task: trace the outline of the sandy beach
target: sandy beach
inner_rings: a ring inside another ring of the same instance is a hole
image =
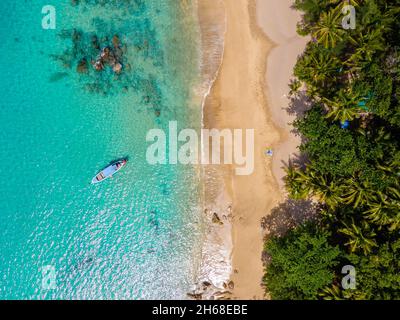
[[[263,269],[262,258],[264,232],[261,227],[261,219],[265,216],[281,201],[285,198],[282,179],[284,173],[282,163],[287,163],[290,154],[295,153],[299,141],[291,133],[291,118],[285,111],[289,101],[286,97],[289,90],[288,85],[297,56],[303,51],[306,41],[297,36],[295,27],[299,17],[290,7],[292,0],[222,0],[225,9],[226,21],[225,43],[222,62],[212,89],[205,102],[204,111],[204,128],[255,129],[255,158],[253,174],[248,176],[235,175],[235,166],[209,166],[205,167],[206,181],[205,194],[206,204],[206,214],[211,215],[216,212],[222,220],[221,232],[228,230],[226,225],[232,225],[232,239],[233,247],[231,253],[232,270],[229,299],[265,299],[265,290],[262,286]],[[272,158],[265,155],[266,148],[272,148],[275,154]]]
[[[297,155],[297,148],[301,143],[300,137],[293,134],[291,124],[297,116],[287,110],[290,104],[289,91],[288,85],[293,76],[293,69],[296,63],[298,56],[301,55],[305,48],[309,38],[299,36],[296,31],[296,25],[301,19],[301,14],[291,8],[294,0],[257,0],[257,23],[273,43],[273,49],[269,52],[266,73],[266,90],[267,94],[270,118],[281,130],[281,139],[275,149],[272,165],[274,175],[283,193],[284,183],[283,178],[285,174],[284,169],[290,158]],[[302,108],[305,106],[298,106]]]

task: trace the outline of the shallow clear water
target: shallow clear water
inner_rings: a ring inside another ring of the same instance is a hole
[[[41,28],[42,8],[48,1],[34,0],[2,0],[0,4],[1,23],[0,28],[0,71],[3,80],[0,89],[0,176],[0,299],[77,299],[120,298],[125,299],[184,298],[195,277],[201,228],[198,175],[194,168],[178,166],[150,166],[145,159],[147,131],[152,128],[167,128],[169,120],[178,120],[180,127],[199,127],[201,108],[191,102],[191,89],[197,81],[197,32],[191,8],[179,8],[180,1],[170,0],[138,0],[117,7],[112,0],[111,5],[81,4],[74,7],[69,0],[51,0],[57,11],[57,30],[45,30]],[[94,33],[100,38],[118,36],[126,49],[123,65],[131,68],[116,79],[110,69],[98,75],[89,67],[89,74],[79,75],[76,71],[77,59],[89,54],[87,48]],[[110,162],[121,157],[130,157],[127,167],[110,180],[96,186],[89,183],[94,174]],[[43,267],[51,265],[56,272],[55,279],[56,287],[43,285]],[[79,52],[72,55],[73,43],[70,30],[74,28],[82,33]],[[72,67],[67,68],[59,61],[62,55],[67,56]]]

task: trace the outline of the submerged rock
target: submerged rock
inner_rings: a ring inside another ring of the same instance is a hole
[[[120,40],[118,36],[116,35],[114,35],[112,39],[112,43],[114,47],[114,48],[118,48],[120,45]]]
[[[132,70],[132,68],[130,64],[129,63],[125,63],[127,64],[124,64],[124,68],[127,72],[128,71]]]
[[[73,30],[72,36],[72,40],[74,44],[78,43],[81,40],[82,36],[81,32],[77,31],[78,30]]]
[[[123,45],[121,49],[122,53],[125,54],[127,53],[128,49],[126,45]]]
[[[72,50],[66,50],[63,55],[57,56],[57,60],[63,63],[66,68],[70,68],[71,65],[77,65],[76,71],[80,74],[88,74],[90,71],[88,67],[89,63],[93,66],[93,69],[99,72],[104,70],[108,67],[116,74],[120,74],[123,70],[123,50],[121,47],[122,44],[118,35],[115,34],[110,41],[106,35],[100,38],[95,34],[87,34],[75,29],[69,31],[65,30],[59,35],[63,38],[70,38],[72,42]],[[79,4],[79,0],[74,3]],[[80,57],[85,56],[85,59]]]
[[[164,110],[162,106],[161,92],[158,87],[158,79],[150,75],[144,74],[141,68],[136,69],[131,57],[126,56],[128,51],[134,53],[134,47],[138,45],[147,50],[140,54],[140,58],[152,60],[158,67],[162,63],[162,52],[157,44],[156,34],[151,30],[141,29],[141,21],[133,21],[133,26],[138,26],[138,31],[133,34],[131,30],[124,31],[124,21],[116,21],[109,24],[108,17],[96,17],[91,23],[94,28],[85,30],[78,28],[63,29],[58,35],[65,43],[65,48],[57,54],[51,55],[65,70],[61,73],[52,77],[49,81],[57,81],[64,76],[71,75],[74,71],[79,77],[83,89],[95,94],[114,94],[118,92],[125,93],[132,89],[144,96],[144,104],[148,105],[148,111],[159,117]],[[114,7],[116,0],[71,0],[69,5],[86,7],[99,5],[104,6],[109,5]],[[125,0],[121,7],[127,2],[129,7],[137,9],[142,0]]]
[[[110,53],[111,51],[109,47],[105,47],[101,52],[100,57],[105,60],[109,58],[110,57]]]
[[[64,72],[56,72],[58,73],[54,73],[50,78],[49,81],[52,82],[56,82],[68,76],[68,73]]]
[[[77,72],[82,74],[84,73],[88,73],[88,66],[86,58],[82,58],[78,64],[77,68]]]
[[[98,61],[92,61],[92,64],[96,71],[100,71],[104,70],[104,66],[101,60],[96,60]]]
[[[100,45],[98,39],[96,35],[94,35],[93,37],[92,35],[91,44],[92,42],[92,47],[97,50],[100,50]]]
[[[113,71],[116,73],[120,73],[122,70],[122,66],[121,64],[117,62],[118,63],[115,63],[113,67]]]

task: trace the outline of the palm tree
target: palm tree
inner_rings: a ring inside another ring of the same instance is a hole
[[[316,169],[314,167],[310,166],[304,171],[298,168],[294,168],[293,166],[289,166],[286,170],[287,175],[286,178],[286,184],[292,198],[297,199],[305,199],[306,197],[311,195],[316,197],[332,209],[338,206],[342,201],[341,195],[343,191],[339,181],[334,181],[330,176],[322,174]]]
[[[307,182],[309,187],[312,191],[312,194],[318,198],[322,202],[328,205],[332,209],[338,206],[342,201],[341,197],[342,191],[341,186],[333,181],[329,176],[321,174],[316,170],[308,170],[307,173],[309,175],[309,179]]]
[[[392,218],[391,222],[389,226],[389,231],[392,232],[399,231],[400,227],[400,212],[398,211],[394,211],[396,212],[396,216]]]
[[[369,209],[364,212],[368,218],[373,222],[379,225],[384,226],[382,225],[389,226],[389,231],[394,231],[399,229],[400,225],[400,193],[397,188],[390,187],[384,192],[376,192],[379,196],[379,202],[375,202],[369,205]]]
[[[338,204],[342,202],[341,195],[343,191],[339,181],[334,181],[330,175],[321,174],[319,170],[314,167],[310,165],[305,171],[300,173],[302,177],[297,181],[301,181],[303,185],[303,189],[310,195],[310,194],[318,198],[322,202],[329,206],[333,210]]]
[[[330,54],[326,52],[321,52],[319,49],[318,52],[313,51],[309,56],[308,67],[308,71],[311,76],[312,74],[313,80],[317,83],[324,83],[327,79],[331,78],[332,73],[336,73],[339,65],[337,59]]]
[[[331,48],[335,46],[338,41],[342,41],[346,31],[342,28],[341,24],[342,16],[338,6],[336,9],[333,9],[328,12],[322,12],[320,19],[312,29],[312,36],[317,39],[318,42],[323,44],[327,48]]]
[[[323,288],[322,291],[319,295],[322,299],[327,300],[365,300],[366,298],[366,294],[361,292],[358,290],[347,290],[341,289],[340,285],[334,284],[330,287]]]
[[[353,219],[350,226],[343,222],[344,228],[340,229],[339,228],[339,232],[345,235],[349,238],[348,242],[344,244],[350,247],[350,252],[354,252],[360,250],[362,250],[365,255],[369,255],[374,247],[377,247],[377,243],[374,238],[376,234],[371,227],[366,221],[361,221],[361,228],[354,223]]]
[[[319,295],[323,300],[333,300],[337,301],[341,300],[345,300],[345,297],[343,297],[343,291],[338,285],[334,284],[330,287],[323,288],[322,291]]]
[[[353,108],[347,108],[342,105],[334,103],[333,107],[332,105],[332,110],[328,113],[326,117],[330,118],[334,121],[339,121],[343,122],[347,120],[347,121],[351,121],[360,116],[360,112],[357,109]]]
[[[353,208],[357,208],[361,206],[367,205],[377,199],[374,190],[370,187],[368,183],[366,182],[361,183],[354,178],[351,178],[346,181],[346,188],[347,192],[343,195],[343,202],[349,205],[353,204]]]
[[[330,4],[334,4],[338,5],[342,4],[343,6],[348,5],[358,6],[362,0],[349,0],[345,1],[341,0],[330,0],[329,2]]]
[[[354,92],[350,88],[349,92],[345,92],[344,90],[340,90],[334,100],[330,100],[326,98],[322,99],[327,107],[328,107],[329,111],[326,118],[336,121],[340,120],[342,122],[347,120],[351,121],[359,117],[363,110],[358,107],[358,104],[362,98],[362,94]]]
[[[364,212],[363,212],[367,217],[370,221],[378,225],[389,225],[394,222],[392,218],[387,214],[390,213],[390,208],[388,208],[385,204],[381,203],[372,203],[369,208],[369,209]]]
[[[392,160],[392,161],[382,164],[378,164],[377,167],[377,169],[384,171],[389,175],[399,175],[400,173],[400,161],[396,160]]]
[[[349,37],[350,43],[355,47],[354,52],[350,56],[344,63],[348,64],[353,67],[359,67],[361,62],[368,62],[372,61],[373,55],[377,52],[385,50],[382,35],[382,27],[380,28],[376,28],[372,30],[368,30],[363,32],[359,32],[356,37]]]
[[[304,199],[309,195],[311,191],[307,183],[308,177],[304,174],[300,168],[296,168],[292,165],[289,165],[285,170],[286,172],[285,183],[288,190],[292,198],[297,200]]]

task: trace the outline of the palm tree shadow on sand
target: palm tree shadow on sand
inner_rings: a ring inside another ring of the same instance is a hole
[[[285,110],[290,115],[295,115],[297,119],[302,118],[307,110],[308,110],[312,107],[312,103],[308,97],[307,98],[306,92],[303,90],[296,93],[290,98],[290,102],[288,106]]]
[[[312,103],[308,97],[307,98],[306,91],[302,90],[298,92],[297,92],[290,98],[290,102],[288,106],[285,110],[289,115],[294,116],[296,120],[302,119],[307,111],[311,109],[312,105]],[[291,133],[295,134],[296,136],[300,136],[300,137],[302,141],[300,142],[304,143],[305,142],[299,131],[295,128],[293,127],[291,131]],[[293,123],[290,124],[293,125]]]
[[[261,222],[261,226],[264,231],[265,237],[282,237],[290,230],[308,221],[317,219],[320,208],[318,204],[310,200],[296,200],[288,198],[286,200],[275,207],[271,211],[268,215],[262,218]],[[294,116],[295,121],[303,118],[308,110],[312,108],[312,103],[306,95],[305,90],[300,90],[291,95],[289,106],[285,110],[289,115]],[[282,167],[287,168],[293,166],[304,169],[309,160],[307,154],[300,151],[290,156],[288,162],[282,161]],[[290,132],[301,138],[301,143],[305,142],[304,138],[294,126]],[[264,263],[268,263],[270,257],[265,250],[262,255],[262,259]]]
[[[280,204],[271,210],[271,213],[263,218],[262,217],[261,225],[267,236],[276,236],[280,237],[284,235],[291,229],[307,221],[315,219],[318,208],[317,204],[312,202],[311,200],[299,200],[287,199],[286,201]]]
[[[291,96],[290,101],[288,107],[284,109],[288,114],[295,117],[295,121],[302,119],[307,111],[311,109],[312,103],[306,95],[305,91],[299,91]],[[291,166],[299,167],[304,169],[308,160],[308,155],[302,152],[298,152],[291,155],[287,163],[282,160],[281,164],[283,168],[287,168]],[[291,133],[301,138],[301,144],[306,143],[305,138],[301,134],[298,129],[293,126],[294,122],[290,123],[292,127]]]

